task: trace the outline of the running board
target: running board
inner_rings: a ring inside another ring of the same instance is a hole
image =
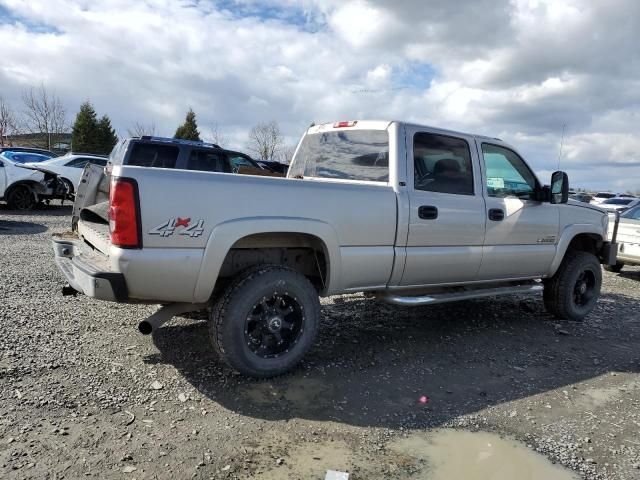
[[[517,294],[533,294],[543,291],[543,285],[537,283],[533,284],[490,288],[443,293],[419,296],[404,296],[387,292],[383,293],[377,293],[375,298],[392,304],[406,306],[415,306],[444,303],[457,301],[487,297]]]

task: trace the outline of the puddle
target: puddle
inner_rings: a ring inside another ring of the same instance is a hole
[[[477,480],[578,480],[579,476],[573,472],[551,463],[548,459],[517,442],[490,433],[443,429],[437,430],[431,435],[414,434],[406,438],[394,441],[389,447],[396,453],[415,458],[417,464],[424,464],[424,469],[411,478],[427,480],[450,480],[454,479]]]
[[[310,443],[299,446],[292,450],[283,465],[257,475],[255,478],[262,480],[305,479],[324,479],[327,469],[332,469],[340,471],[351,471],[353,467],[352,451],[345,442],[335,441],[336,442],[318,444]]]
[[[296,407],[303,407],[319,403],[327,394],[328,386],[317,380],[307,378],[291,379],[284,385],[274,385],[270,383],[258,383],[245,389],[244,393],[255,403],[264,405],[277,403],[283,400],[290,402]]]

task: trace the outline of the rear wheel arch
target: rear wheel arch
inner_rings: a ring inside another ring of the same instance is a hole
[[[13,208],[12,203],[13,203],[12,199],[13,195],[18,189],[25,188],[29,189],[34,198],[33,206],[34,206],[38,203],[39,199],[37,190],[39,185],[38,182],[31,181],[27,180],[19,180],[9,186],[5,191],[4,200],[9,204],[11,208]]]
[[[233,221],[221,224],[214,228],[205,248],[201,267],[194,293],[194,300],[207,301],[221,291],[235,274],[254,266],[264,264],[279,265],[299,271],[309,278],[321,295],[329,295],[339,290],[341,262],[339,243],[334,229],[329,224],[314,220],[282,217],[274,219],[264,218]],[[306,258],[295,258],[306,251]]]
[[[224,277],[233,277],[242,271],[255,266],[264,264],[285,266],[305,275],[320,292],[325,288],[330,272],[329,252],[326,244],[322,239],[312,234],[296,232],[268,232],[248,235],[237,240],[228,251],[223,262],[220,273]]]

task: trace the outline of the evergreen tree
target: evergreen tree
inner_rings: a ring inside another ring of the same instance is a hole
[[[72,150],[76,152],[95,153],[98,147],[98,129],[97,116],[95,110],[88,100],[81,105],[72,129]]]
[[[179,139],[184,139],[189,140],[200,141],[200,133],[197,126],[196,120],[196,116],[193,110],[190,108],[187,113],[184,124],[180,125],[177,129],[175,133],[174,138]]]
[[[104,154],[109,154],[115,145],[117,144],[118,138],[107,115],[103,115],[97,123],[97,150],[93,153]]]

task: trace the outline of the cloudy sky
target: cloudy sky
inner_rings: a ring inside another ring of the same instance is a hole
[[[89,98],[100,114],[107,113],[121,135],[135,122],[155,124],[157,134],[172,135],[190,105],[195,110],[205,138],[215,123],[231,147],[244,148],[249,128],[258,121],[277,120],[290,143],[294,143],[310,122],[371,118],[406,120],[500,137],[520,149],[544,182],[557,165],[563,124],[566,129],[560,167],[568,172],[573,186],[619,191],[640,189],[640,0],[631,0],[298,0],[0,0],[0,94],[19,111],[22,90],[42,83],[62,99],[72,118],[81,102]]]

